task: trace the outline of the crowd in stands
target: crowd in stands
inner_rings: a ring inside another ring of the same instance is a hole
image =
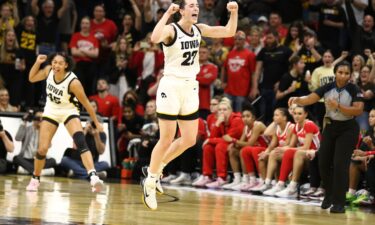
[[[374,183],[375,164],[372,155],[364,152],[375,148],[374,128],[375,58],[375,0],[239,0],[239,19],[238,30],[234,37],[222,39],[204,39],[201,44],[199,58],[201,69],[198,75],[200,104],[199,108],[200,122],[197,143],[180,157],[167,166],[163,182],[201,187],[248,191],[283,197],[296,197],[300,184],[309,183],[300,196],[319,200],[324,196],[317,164],[321,131],[323,127],[325,111],[324,100],[309,107],[294,106],[288,109],[288,98],[295,96],[303,96],[335,80],[334,66],[342,60],[350,61],[352,66],[351,82],[357,85],[365,99],[364,113],[356,118],[361,130],[361,138],[350,169],[350,184],[347,200],[356,203],[374,203],[375,188]],[[158,131],[155,101],[157,87],[163,74],[164,58],[161,45],[150,42],[150,33],[170,4],[172,0],[136,0],[114,1],[88,0],[0,0],[0,112],[26,112],[31,108],[38,109],[30,123],[23,123],[14,138],[4,129],[0,129],[0,171],[4,172],[6,168],[5,155],[13,150],[12,140],[22,141],[22,151],[14,160],[20,173],[30,173],[37,144],[37,133],[41,110],[45,103],[45,82],[33,83],[28,82],[28,73],[38,54],[48,54],[58,51],[64,51],[70,54],[75,62],[74,71],[83,85],[87,96],[97,108],[97,113],[114,121],[116,145],[116,167],[121,168],[123,160],[134,150],[138,159],[134,174],[139,174],[140,168],[149,163],[151,151],[158,138]],[[225,0],[200,0],[199,22],[211,25],[226,24],[227,14]],[[98,161],[98,155],[102,154],[108,138],[89,124],[85,128],[88,142],[92,149],[98,171],[105,171],[109,166]],[[82,164],[76,156],[73,144],[63,157],[62,166],[69,176],[84,177]],[[46,168],[46,173],[57,164],[51,159]],[[367,182],[363,182],[361,173],[366,174]]]

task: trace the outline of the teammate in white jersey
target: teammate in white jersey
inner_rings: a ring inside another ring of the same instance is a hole
[[[37,191],[40,183],[40,175],[45,163],[45,158],[53,137],[60,123],[64,123],[66,128],[73,139],[77,149],[81,154],[82,161],[88,172],[93,192],[100,192],[104,182],[96,175],[92,155],[87,146],[81,123],[79,116],[78,101],[82,104],[87,111],[94,122],[96,127],[100,131],[104,130],[99,122],[93,109],[83,90],[84,90],[80,82],[71,70],[73,65],[72,59],[63,53],[56,53],[49,56],[51,65],[48,65],[42,69],[39,68],[47,59],[47,55],[39,55],[29,73],[29,79],[32,83],[46,79],[46,84],[47,100],[43,114],[43,119],[40,126],[39,140],[39,144],[34,163],[34,172],[30,182],[26,189],[29,191]]]
[[[229,2],[226,7],[230,13],[230,17],[226,26],[210,26],[203,24],[196,24],[198,19],[199,7],[197,0],[180,0],[178,4],[172,3],[157,24],[154,29],[150,40],[155,43],[162,43],[165,59],[164,75],[159,84],[156,100],[160,131],[160,138],[153,150],[151,160],[146,179],[142,181],[143,195],[143,200],[146,206],[153,210],[157,209],[156,191],[163,193],[160,183],[160,176],[165,165],[181,154],[187,149],[195,144],[198,130],[198,108],[199,104],[198,91],[198,83],[196,80],[196,76],[200,68],[198,54],[201,37],[221,38],[234,36],[237,28],[238,14],[238,6],[236,2]],[[181,13],[181,19],[176,23],[166,25],[170,17],[177,12]],[[175,134],[177,122],[182,136],[174,141]]]

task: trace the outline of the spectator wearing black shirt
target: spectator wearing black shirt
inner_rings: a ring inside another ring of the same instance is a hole
[[[260,112],[263,117],[263,121],[266,123],[270,123],[272,120],[275,101],[275,93],[278,88],[279,82],[283,74],[285,74],[288,70],[289,63],[289,59],[293,52],[287,47],[278,44],[278,32],[272,29],[267,32],[266,37],[266,45],[258,54],[256,60],[256,69],[254,74],[252,77],[252,87],[250,93],[250,97],[254,100],[259,93],[261,95],[260,104]],[[263,71],[263,76],[258,88],[258,84],[260,80],[260,76]]]
[[[288,105],[288,101],[290,97],[297,96],[302,96],[309,93],[307,84],[304,80],[304,70],[305,64],[301,58],[297,56],[295,56],[290,59],[290,71],[281,78],[280,83],[278,89],[276,93],[276,108],[282,107],[287,109]]]
[[[320,45],[317,40],[316,33],[312,30],[308,28],[306,28],[303,37],[303,44],[296,47],[294,54],[300,56],[301,58],[305,63],[306,64],[305,71],[309,70],[311,72],[315,70],[318,67],[322,65],[322,61],[321,61],[324,50]]]
[[[334,0],[324,0],[323,2],[317,5],[310,5],[310,9],[315,11],[319,11],[319,21],[318,38],[324,48],[331,49],[335,57],[338,57],[342,49],[340,41],[341,33],[344,27],[346,22],[346,18],[345,13],[342,7]]]
[[[15,28],[17,38],[19,45],[19,49],[24,58],[25,62],[25,69],[21,71],[21,78],[22,78],[20,90],[27,90],[27,94],[24,94],[23,97],[24,98],[26,107],[30,107],[35,106],[36,101],[41,97],[36,95],[36,93],[40,93],[37,95],[41,95],[42,89],[40,84],[33,84],[28,81],[28,72],[31,68],[36,59],[36,23],[35,18],[30,15],[23,18],[22,22]]]
[[[21,82],[21,70],[24,71],[25,67],[25,62],[23,57],[20,51],[19,52],[19,47],[14,30],[6,30],[3,41],[0,48],[0,73],[2,78],[5,83],[5,87],[9,90],[10,101],[11,105],[18,106],[20,105],[22,93],[19,87]]]
[[[141,136],[141,130],[144,123],[144,118],[136,114],[135,109],[133,105],[124,105],[123,108],[122,119],[122,123],[118,125],[118,131],[120,135],[120,137],[117,142],[119,152],[117,153],[119,154],[117,158],[118,161],[117,164],[120,164],[122,160],[128,156],[127,148],[128,146],[129,141],[130,141],[135,138],[140,138]]]
[[[128,42],[133,47],[142,37],[141,28],[142,30],[142,17],[141,12],[138,7],[135,1],[131,0],[132,8],[133,6],[134,15],[133,15],[129,13],[125,14],[122,21],[122,27],[120,27],[119,31],[119,35],[123,37],[125,37]]]
[[[359,54],[363,55],[365,49],[371,49],[371,50],[375,49],[375,33],[373,29],[374,29],[374,19],[372,15],[365,15],[363,19],[363,24],[362,26],[358,25],[354,14],[353,9],[350,3],[351,1],[346,0],[345,3],[348,16],[349,27],[349,31],[351,42],[351,51],[355,54]]]
[[[346,61],[342,61],[336,65],[334,69],[335,77],[335,82],[322,86],[309,95],[301,97],[293,97],[289,99],[289,105],[293,104],[304,105],[310,105],[315,103],[324,96],[326,110],[325,127],[323,133],[323,137],[319,151],[319,167],[324,190],[326,190],[324,199],[321,205],[322,210],[330,208],[331,213],[345,213],[345,194],[348,188],[349,174],[349,167],[352,153],[358,141],[359,129],[357,122],[353,118],[362,114],[363,110],[363,96],[359,89],[354,84],[350,83],[351,65]]]
[[[4,130],[4,128],[0,120],[0,173],[5,173],[7,168],[7,164],[6,157],[8,152],[13,152],[14,148],[13,140],[11,136],[8,131]]]
[[[58,26],[60,18],[61,18],[68,6],[68,0],[62,0],[62,6],[57,10],[55,10],[55,5],[54,1],[50,0],[44,0],[41,6],[41,10],[37,0],[32,0],[31,4],[32,10],[33,15],[36,16],[37,22],[36,30],[37,36],[37,48],[38,54],[47,54],[47,55],[51,53],[56,52],[58,44],[56,40],[59,40],[58,35]]]
[[[375,77],[375,67],[373,66],[372,68],[366,65],[361,68],[361,70],[358,82],[358,86],[363,95],[364,103],[364,110],[362,114],[356,118],[357,121],[359,125],[361,133],[366,132],[369,128],[368,119],[370,110],[372,109],[374,101],[373,99],[375,91],[375,85],[371,80],[372,77]]]

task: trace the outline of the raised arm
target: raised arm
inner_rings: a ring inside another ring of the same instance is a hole
[[[174,37],[174,30],[172,26],[170,25],[166,26],[167,23],[170,17],[175,13],[179,11],[179,5],[172,3],[168,9],[156,25],[152,33],[151,37],[151,41],[154,43],[158,43],[162,42],[167,43]]]
[[[135,0],[130,0],[135,16],[135,28],[137,31],[141,31],[142,21],[142,15],[140,10]]]
[[[49,65],[42,69],[40,69],[41,64],[45,62],[47,60],[47,56],[45,55],[38,55],[38,56],[34,64],[30,70],[29,75],[29,81],[32,83],[46,79],[48,75],[48,73],[51,68],[51,66]]]
[[[202,36],[214,38],[221,38],[230,37],[234,36],[237,29],[238,17],[238,4],[235,2],[230,2],[228,3],[227,4],[227,10],[231,13],[228,22],[226,26],[209,26],[205,24],[197,24],[202,33]]]
[[[31,3],[31,10],[33,15],[36,16],[38,15],[40,10],[38,4],[38,0],[32,0]]]
[[[83,106],[86,110],[90,116],[90,117],[95,124],[98,130],[99,131],[103,131],[103,127],[102,126],[99,122],[97,118],[96,114],[87,97],[84,91],[83,87],[81,83],[78,79],[74,79],[70,84],[69,87],[69,91],[74,94],[74,95]]]

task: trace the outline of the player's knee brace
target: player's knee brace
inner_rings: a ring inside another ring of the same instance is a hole
[[[77,149],[80,153],[81,154],[85,153],[85,152],[89,151],[88,147],[86,142],[84,133],[81,131],[79,131],[73,134],[73,136],[74,144],[75,142]]]
[[[35,154],[36,159],[40,160],[44,160],[46,157],[46,155],[42,155],[38,152],[36,152],[36,156]]]

